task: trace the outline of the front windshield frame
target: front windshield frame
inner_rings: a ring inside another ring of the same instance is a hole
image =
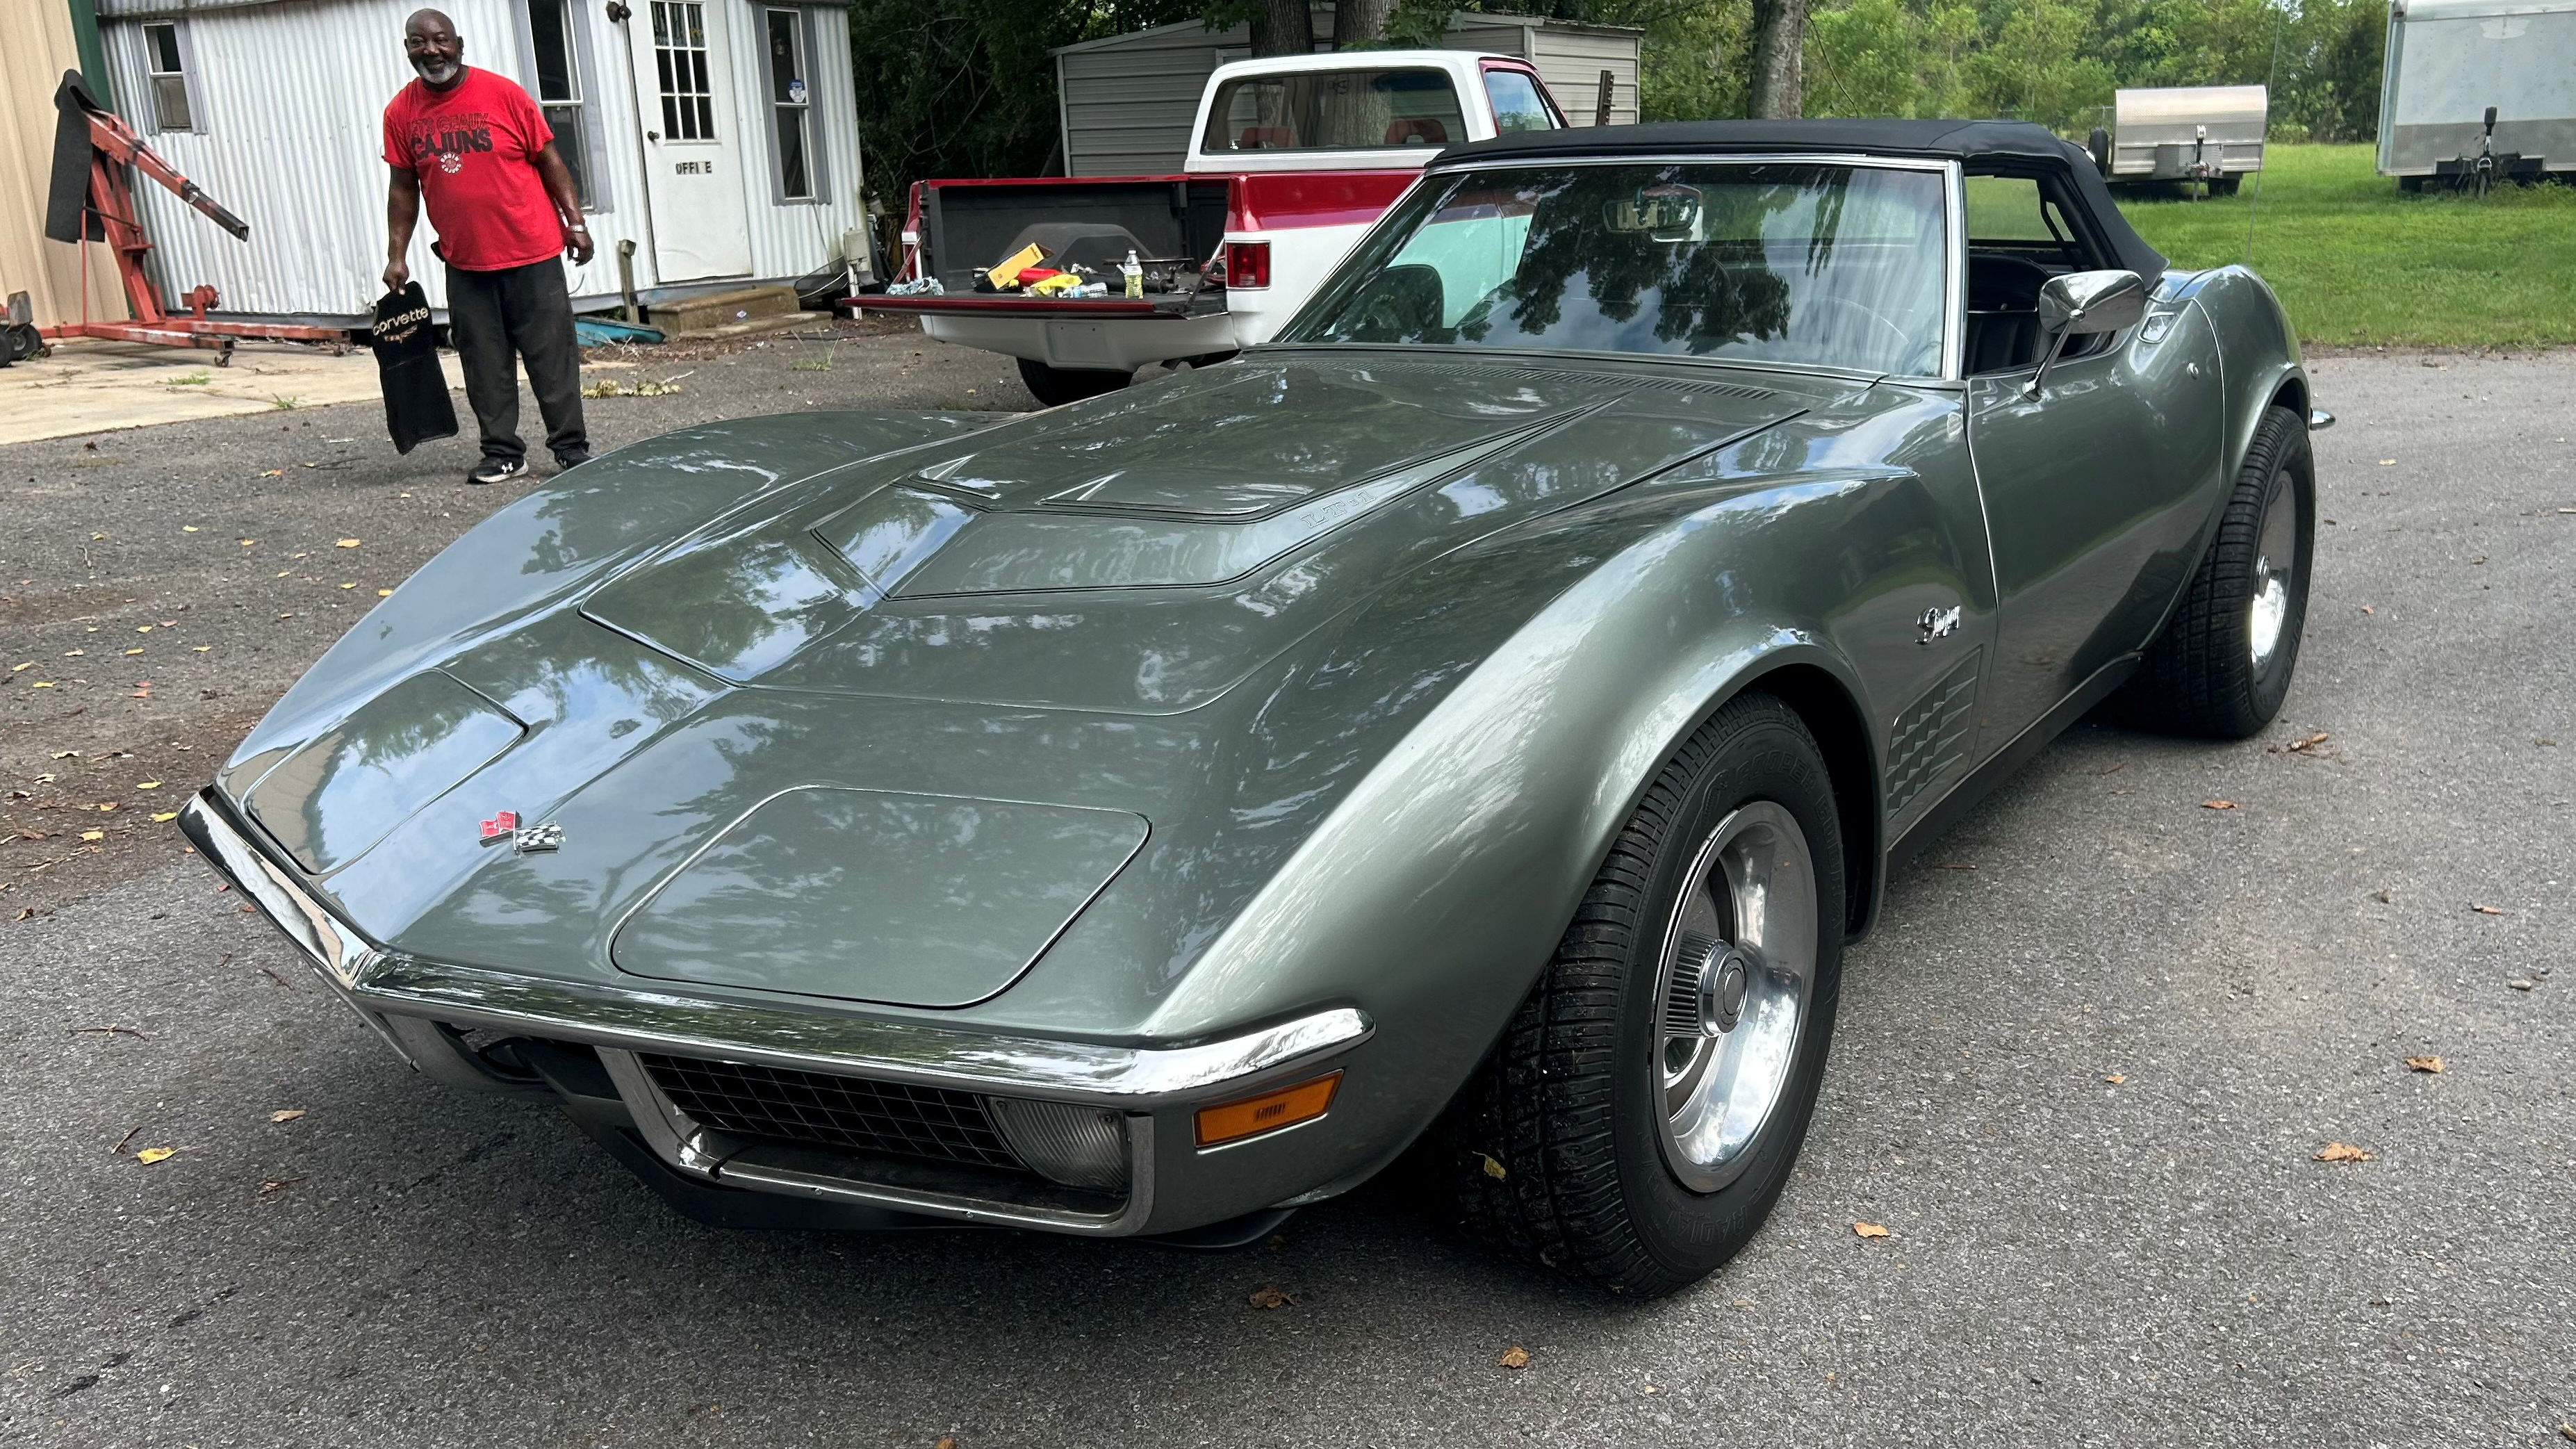
[[[1445,185],[1462,173],[1514,169],[1562,169],[1579,166],[1696,165],[1731,166],[1781,165],[1860,168],[1934,173],[1942,177],[1943,261],[1939,374],[1910,379],[1959,384],[1963,376],[1965,246],[1962,168],[1957,160],[1844,153],[1674,151],[1590,155],[1542,155],[1434,164],[1388,208],[1275,336],[1288,340],[1346,302],[1350,291],[1391,257],[1415,223],[1409,215],[1427,188]],[[1287,349],[1402,351],[1564,358],[1609,358],[1737,369],[1759,368],[1871,377],[1896,375],[1867,369],[1746,358],[1702,357],[1660,352],[1612,352],[1457,343],[1313,342],[1282,340],[1261,344],[1260,350]]]

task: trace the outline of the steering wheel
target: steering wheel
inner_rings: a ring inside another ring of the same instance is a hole
[[[1915,348],[1915,339],[1903,329],[1879,312],[1848,297],[1828,293],[1813,298],[1800,310],[1802,319],[1820,305],[1848,309],[1884,329],[1894,344],[1890,356],[1903,357]]]

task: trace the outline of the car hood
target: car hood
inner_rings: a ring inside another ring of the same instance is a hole
[[[1455,675],[1424,670],[1390,689],[1348,662],[1373,646],[1345,626],[1373,595],[1450,553],[1764,431],[1850,386],[1677,381],[1663,374],[1295,355],[1239,363],[967,434],[917,428],[898,450],[742,441],[747,497],[565,563],[561,541],[497,517],[395,594],[264,721],[218,782],[364,934],[396,950],[458,965],[942,1010],[989,1001],[1086,920],[1084,950],[1167,986],[1266,871]],[[580,507],[668,520],[678,514],[645,454],[607,457]],[[1506,629],[1572,578],[1533,567],[1516,597],[1460,597]],[[494,590],[487,624],[441,635],[414,625],[475,585]],[[1055,1024],[1078,1025],[1082,1004],[1056,1000]]]
[[[1389,575],[1463,541],[1599,494],[1800,411],[1803,398],[1720,380],[1688,388],[1627,375],[1392,362],[1296,361],[1213,369],[1094,404],[1033,416],[954,443],[840,469],[719,519],[620,573],[581,601],[584,616],[734,685],[1148,714],[1199,708]]]

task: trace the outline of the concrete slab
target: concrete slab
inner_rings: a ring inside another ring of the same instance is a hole
[[[0,443],[14,443],[217,417],[380,399],[379,374],[371,353],[361,348],[334,357],[327,349],[290,344],[247,342],[237,346],[231,366],[215,367],[212,353],[94,339],[57,342],[51,355],[0,369]],[[461,370],[454,354],[440,355],[452,391],[462,387]]]

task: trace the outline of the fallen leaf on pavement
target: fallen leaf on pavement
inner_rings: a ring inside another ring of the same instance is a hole
[[[1273,1286],[1264,1286],[1248,1295],[1247,1301],[1250,1306],[1257,1309],[1274,1309],[1296,1305],[1292,1296]]]
[[[2125,1075],[2114,1073],[2103,1076],[2102,1080],[2106,1083],[2116,1085],[2123,1084],[2126,1080]]]
[[[2336,1163],[2373,1161],[2373,1154],[2361,1148],[2338,1141],[2331,1141],[2314,1156],[2314,1161]]]
[[[336,541],[335,547],[346,549],[352,549],[361,546],[361,540],[354,538],[344,538]]]
[[[2562,1438],[2571,1442],[2576,1442],[2576,1425],[2563,1420],[2558,1427],[2558,1432]],[[2576,512],[2576,510],[2561,510],[2561,512]]]
[[[2510,989],[2524,992],[2528,992],[2534,989],[2536,983],[2530,978],[2513,978],[2506,983]]]
[[[103,839],[103,831],[94,830],[80,832],[80,839],[86,842],[96,842]]]
[[[2239,808],[2235,801],[2223,799],[2210,799],[2202,802],[2202,808],[2213,810],[2233,810]]]
[[[306,1109],[282,1109],[272,1113],[269,1120],[273,1123],[284,1123],[300,1119],[306,1115]]]
[[[1493,1179],[1502,1180],[1507,1177],[1507,1170],[1501,1162],[1492,1156],[1480,1154],[1483,1174]]]
[[[2444,1059],[2436,1054],[2423,1056],[2410,1056],[2403,1059],[2403,1064],[2412,1071],[2430,1074],[2441,1074],[2445,1069]]]
[[[1525,1348],[1515,1345],[1504,1350],[1497,1360],[1500,1367],[1517,1370],[1526,1368],[1530,1361],[1530,1355]]]
[[[155,823],[164,823],[177,819],[178,811],[154,813],[150,819]]]
[[[301,1176],[284,1178],[269,1178],[262,1181],[258,1188],[258,1193],[264,1196],[280,1191],[305,1179]]]
[[[155,1164],[174,1156],[177,1149],[170,1147],[154,1147],[139,1150],[136,1154],[137,1162],[147,1165]]]
[[[1891,1236],[1891,1230],[1880,1224],[1855,1221],[1852,1227],[1857,1237],[1864,1239],[1883,1239]]]
[[[158,779],[136,783],[135,788],[141,790],[151,790],[160,788],[163,782]]]
[[[2499,916],[2505,913],[2501,909],[2482,904],[2473,904],[2470,908],[2475,913],[2492,916]]]
[[[2320,732],[2295,741],[2287,742],[2269,747],[2269,753],[2298,753],[2311,751],[2317,746],[2327,741],[2330,737],[2329,733]]]

